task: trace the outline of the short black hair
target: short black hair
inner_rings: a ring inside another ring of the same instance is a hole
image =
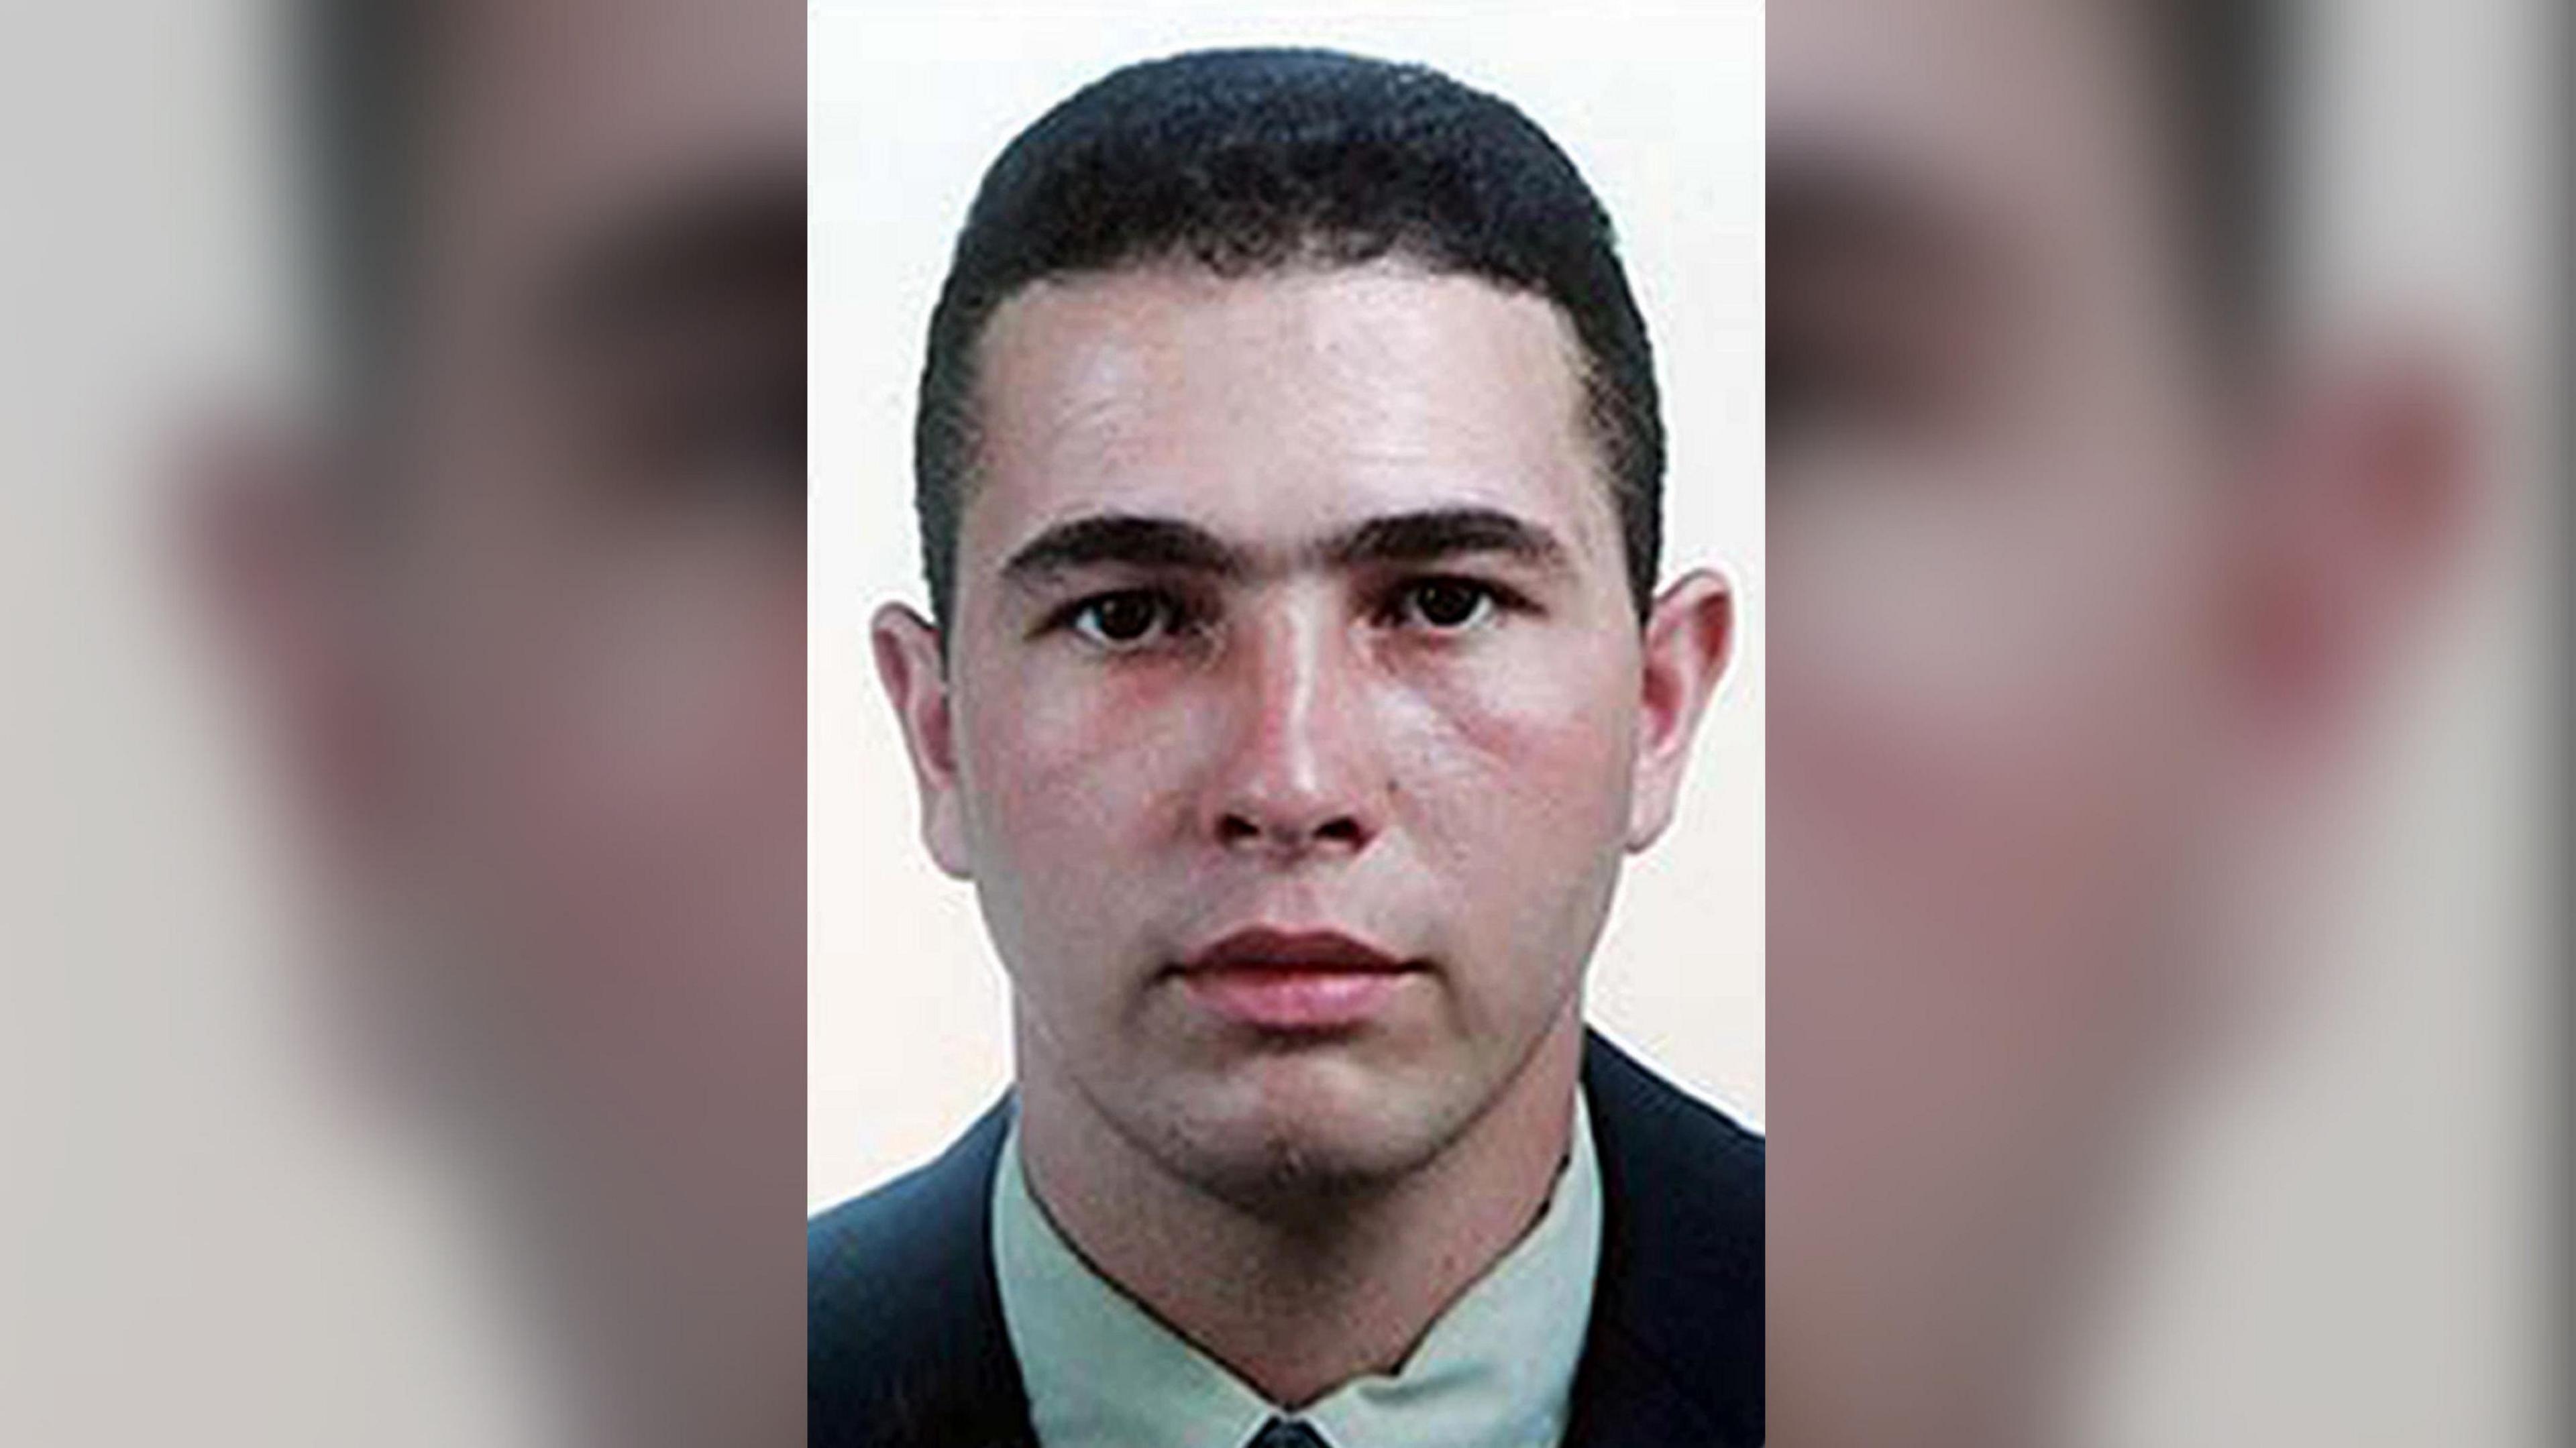
[[[1585,416],[1601,448],[1623,535],[1629,581],[1642,619],[1656,583],[1665,446],[1649,338],[1620,262],[1610,218],[1568,157],[1519,109],[1429,68],[1316,49],[1232,49],[1195,52],[1121,68],[1066,99],[1016,137],[988,170],[963,228],[931,322],[916,425],[916,501],[930,602],[944,637],[953,600],[958,526],[976,450],[975,345],[995,310],[1037,280],[1176,261],[1235,277],[1303,265],[1352,266],[1393,258],[1549,300],[1570,321],[1581,352]]]
[[[2141,7],[2154,122],[2170,140],[2187,266],[2217,350],[2238,364],[2260,365],[2278,332],[2282,302],[2282,221],[2287,164],[2287,60],[2294,53],[2293,16],[2282,0],[2135,0]]]
[[[346,406],[362,408],[378,404],[396,350],[420,174],[416,154],[431,64],[431,18],[424,0],[297,0],[290,39],[297,108],[293,116],[308,184],[304,189],[314,250],[314,289],[334,394]]]

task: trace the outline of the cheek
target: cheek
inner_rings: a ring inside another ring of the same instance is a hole
[[[1625,846],[1634,744],[1634,690],[1616,649],[1597,646],[1542,663],[1528,658],[1458,672],[1403,698],[1391,735],[1398,747],[1394,771],[1403,793],[1404,848],[1410,851],[1431,908],[1441,911],[1458,963],[1475,974],[1465,1004],[1472,1016],[1493,1012],[1478,1033],[1504,1040],[1553,1009],[1580,974],[1602,927]]]
[[[1460,859],[1505,868],[1602,850],[1604,838],[1624,835],[1635,726],[1633,687],[1616,648],[1592,646],[1508,651],[1423,669],[1391,691],[1387,714],[1393,778],[1416,793],[1427,843]]]
[[[738,1127],[793,1099],[792,1053],[777,1049],[802,1029],[805,662],[801,571],[774,549],[700,550],[565,563],[478,622],[471,607],[442,620],[419,691],[425,867],[435,878],[445,949],[430,965],[451,975],[476,1052],[497,1053],[496,1065],[540,1077],[550,1108],[653,1124],[672,1139],[750,1151],[761,1135]]]
[[[1516,902],[1561,900],[1568,882],[1590,876],[1624,837],[1634,730],[1630,651],[1569,639],[1548,650],[1524,646],[1438,659],[1387,652],[1355,660],[1312,747],[1359,806],[1382,811],[1374,854],[1451,888],[1476,889],[1489,917],[1519,919]],[[1113,671],[1044,665],[978,673],[960,722],[970,832],[983,885],[1027,906],[1058,898],[1077,904],[1113,897],[1157,855],[1188,850],[1203,832],[1206,792],[1245,748],[1243,706],[1222,675],[1180,666]]]
[[[2102,465],[2070,445],[1996,447],[1982,477],[1899,475],[1847,479],[1774,505],[1771,740],[1775,824],[1874,888],[1870,900],[1957,910],[1956,926],[2028,923],[2082,901],[2106,909],[2166,845],[2167,821],[2189,807],[2217,681],[2205,609],[2216,596],[2205,517],[2179,464]]]
[[[1768,876],[1776,1072],[1792,1080],[1774,1096],[1841,1115],[1836,1129],[1875,1133],[1848,1160],[1882,1148],[1896,1161],[1918,1140],[1964,1148],[1968,1137],[2052,1139],[2037,1120],[2115,1088],[2163,1019],[2179,887],[2206,804],[2208,724],[2216,677],[2199,602],[2212,596],[2188,510],[2115,509],[2094,497],[2080,507],[1908,512],[1895,522],[1856,500],[1839,516],[1821,504],[1774,523]]]
[[[1131,860],[1151,838],[1180,827],[1185,766],[1211,725],[1206,711],[1187,707],[1193,692],[1176,671],[1110,671],[1050,662],[979,670],[960,697],[961,766],[970,842],[978,863],[1082,872],[1086,863],[1121,857]]]
[[[429,704],[457,724],[445,788],[480,811],[477,841],[546,885],[529,893],[606,913],[612,907],[649,916],[657,906],[651,890],[686,885],[689,875],[729,877],[741,852],[768,866],[801,837],[802,571],[776,557],[712,549],[704,554],[588,560],[472,635],[447,656],[460,667]]]
[[[1001,959],[1025,991],[1064,1007],[1088,996],[1093,1004],[1111,998],[1148,932],[1184,903],[1172,895],[1176,863],[1185,867],[1193,817],[1189,781],[1211,744],[1211,711],[1186,707],[1187,692],[1171,682],[1048,663],[985,667],[961,679],[958,718],[962,807],[978,902]]]

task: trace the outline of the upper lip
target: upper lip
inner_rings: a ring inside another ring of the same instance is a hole
[[[1301,969],[1363,973],[1388,973],[1411,969],[1413,963],[1353,936],[1330,930],[1293,930],[1261,927],[1240,930],[1225,936],[1179,962],[1183,971],[1238,969]]]

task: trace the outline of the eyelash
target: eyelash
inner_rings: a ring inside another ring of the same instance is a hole
[[[1049,614],[1039,627],[1038,634],[1068,633],[1093,646],[1112,653],[1138,652],[1179,634],[1195,631],[1204,625],[1197,605],[1169,589],[1138,587],[1106,591],[1077,598]],[[1126,641],[1087,637],[1083,625],[1085,618],[1104,606],[1124,601],[1141,601],[1154,607],[1153,631],[1143,638]]]
[[[1463,589],[1475,595],[1477,611],[1466,621],[1450,626],[1423,621],[1433,632],[1443,634],[1461,633],[1488,625],[1493,618],[1506,613],[1534,611],[1528,597],[1506,587],[1480,579],[1456,575],[1427,575],[1405,579],[1387,593],[1371,616],[1378,621],[1393,626],[1402,626],[1408,605],[1419,606],[1423,592],[1432,589]]]
[[[1039,636],[1064,632],[1107,653],[1120,654],[1143,652],[1175,638],[1206,630],[1213,610],[1173,590],[1156,587],[1132,587],[1093,593],[1070,601],[1048,614],[1035,631]],[[1464,589],[1474,595],[1476,612],[1458,624],[1444,625],[1423,621],[1422,628],[1437,636],[1454,636],[1487,627],[1500,615],[1537,613],[1535,602],[1519,591],[1491,581],[1454,574],[1408,576],[1383,592],[1368,612],[1371,622],[1387,627],[1407,627],[1407,612],[1418,612],[1423,592],[1436,588]],[[1084,623],[1103,607],[1124,602],[1142,602],[1156,610],[1145,634],[1126,640],[1091,635]]]

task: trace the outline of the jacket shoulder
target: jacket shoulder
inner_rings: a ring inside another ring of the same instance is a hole
[[[1604,1237],[1586,1365],[1578,1380],[1577,1428],[1568,1443],[1695,1442],[1716,1445],[1757,1445],[1764,1440],[1765,1139],[1660,1077],[1596,1034],[1586,1046],[1584,1079],[1604,1191]]]
[[[1759,1249],[1765,1186],[1765,1138],[1658,1075],[1597,1033],[1588,1043],[1583,1076],[1597,1132],[1614,1136],[1616,1153],[1633,1169],[1649,1169],[1666,1196],[1689,1210],[1750,1231]]]
[[[952,1259],[967,1243],[962,1218],[978,1188],[988,1188],[999,1145],[999,1131],[990,1143],[980,1141],[992,1119],[988,1117],[932,1162],[807,1221],[809,1315],[830,1319],[816,1324],[842,1333],[884,1316],[883,1308],[945,1284],[953,1293]],[[845,1322],[839,1310],[864,1305],[881,1309]]]
[[[1008,1102],[997,1106],[933,1163],[808,1221],[808,1442],[818,1448],[901,1448],[1019,1443],[1026,1437],[1025,1398],[1003,1320],[988,1247],[990,1186],[1009,1118]]]

